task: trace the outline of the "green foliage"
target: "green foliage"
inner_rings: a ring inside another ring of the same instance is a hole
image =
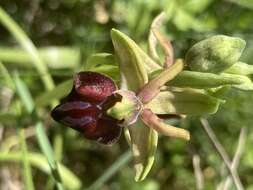
[[[156,151],[156,162],[153,166],[151,173],[144,181],[137,183],[132,180],[133,173],[131,167],[129,152],[123,153],[128,149],[127,143],[123,140],[111,147],[106,147],[88,142],[81,136],[71,130],[59,126],[50,119],[50,106],[57,100],[61,99],[71,88],[72,84],[71,80],[74,73],[84,68],[88,70],[99,71],[119,81],[118,64],[114,59],[113,45],[110,40],[110,29],[114,27],[127,34],[144,48],[148,47],[147,42],[148,31],[154,17],[161,11],[165,11],[167,16],[163,27],[158,29],[172,40],[176,58],[183,58],[193,44],[210,36],[223,34],[230,36],[239,37],[248,43],[239,61],[221,74],[215,73],[203,75],[195,71],[185,71],[167,84],[170,88],[174,82],[174,87],[187,87],[202,88],[201,80],[205,80],[208,90],[199,92],[199,99],[205,103],[205,98],[213,96],[227,100],[225,104],[221,104],[218,112],[214,115],[208,117],[214,130],[231,157],[233,156],[240,128],[245,125],[248,129],[247,143],[240,163],[239,174],[246,189],[251,189],[253,182],[251,171],[253,167],[252,156],[252,108],[253,96],[251,91],[242,93],[230,88],[227,84],[243,89],[253,88],[249,80],[252,76],[253,54],[252,27],[253,23],[252,0],[229,0],[225,1],[211,0],[172,0],[150,1],[142,0],[116,1],[66,0],[44,1],[35,1],[1,0],[0,19],[2,26],[0,30],[1,41],[0,56],[0,127],[4,132],[0,139],[0,157],[1,165],[0,170],[8,168],[10,174],[10,182],[19,173],[24,184],[32,177],[34,185],[34,189],[43,188],[47,190],[55,189],[55,182],[50,185],[53,174],[58,179],[54,169],[54,162],[58,163],[58,168],[63,186],[67,189],[85,189],[91,187],[116,190],[121,189],[142,189],[146,190],[171,189],[195,189],[195,181],[192,164],[192,153],[200,154],[202,169],[205,181],[205,189],[215,189],[225,174],[222,163],[207,140],[195,117],[190,117],[176,124],[190,130],[192,139],[189,143],[164,137],[160,139],[159,146]],[[149,58],[147,67],[150,80],[154,70],[162,68]],[[62,150],[53,150],[51,143],[55,141],[56,136],[62,138]],[[27,90],[15,93],[16,85],[12,82],[13,78],[22,82]],[[191,109],[195,107],[190,96],[185,98],[191,101],[180,105],[180,109]],[[148,140],[143,133],[135,137],[142,143]],[[60,152],[62,160],[55,160],[55,152]],[[107,52],[111,54],[98,54],[90,59],[91,53]],[[153,162],[154,156],[154,151],[145,164]],[[13,163],[20,164],[25,167],[20,168],[12,167]],[[214,113],[217,98],[210,109]],[[249,82],[243,85],[238,84],[241,79]],[[30,162],[32,169],[32,176],[27,168]],[[22,130],[19,137],[16,132],[16,128]],[[146,175],[145,170],[138,176],[141,178]],[[41,148],[50,145],[49,151]],[[148,148],[155,151],[154,144]],[[156,143],[156,136],[148,136],[153,139]],[[44,135],[35,137],[37,132]],[[18,78],[13,75],[18,70]],[[239,75],[248,75],[242,79]],[[137,127],[145,127],[142,123]],[[2,177],[0,183],[5,183]],[[222,80],[215,80],[222,76]],[[194,83],[195,78],[199,84]],[[192,107],[185,106],[190,103]],[[40,143],[35,142],[40,138]]]

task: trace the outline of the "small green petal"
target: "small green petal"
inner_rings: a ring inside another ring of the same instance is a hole
[[[142,88],[139,93],[138,96],[140,99],[144,104],[149,102],[150,101],[160,92],[160,88],[165,85],[165,83],[171,80],[177,76],[183,69],[184,65],[183,61],[180,59],[178,59],[175,63],[168,68],[165,69],[161,72],[153,79]]]
[[[153,30],[159,30],[164,22],[166,18],[166,14],[165,12],[161,12],[160,14],[156,16],[152,22],[149,33],[148,42],[148,52],[150,56],[155,62],[160,64],[162,67],[163,65],[160,60],[159,56],[156,49],[157,45],[157,39],[155,35],[154,34]]]

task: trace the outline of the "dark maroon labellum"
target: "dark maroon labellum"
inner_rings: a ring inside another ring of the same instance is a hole
[[[121,122],[107,115],[105,109],[114,105],[118,101],[120,101],[121,97],[115,97],[109,96],[117,89],[115,84],[110,78],[95,72],[80,72],[75,75],[73,88],[69,95],[65,98],[61,104],[57,106],[52,110],[51,115],[55,121],[57,121],[64,125],[68,126],[78,131],[83,134],[86,138],[91,140],[95,140],[101,143],[110,144],[116,141],[120,136],[122,129],[118,124]]]

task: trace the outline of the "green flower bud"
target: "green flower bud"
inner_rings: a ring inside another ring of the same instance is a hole
[[[230,67],[237,62],[241,55],[245,47],[246,43],[245,41],[239,38],[222,35],[218,35],[209,38],[205,40],[201,41],[190,48],[186,55],[186,63],[190,68],[190,69],[194,71],[205,72],[217,73],[221,72]]]

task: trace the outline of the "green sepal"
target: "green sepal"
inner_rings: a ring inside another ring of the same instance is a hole
[[[137,92],[143,86],[148,82],[148,72],[151,72],[157,68],[161,68],[156,64],[155,64],[149,56],[139,48],[139,47],[134,41],[124,34],[117,30],[113,29],[111,31],[111,36],[117,59],[119,64],[122,81],[122,87],[132,91]],[[130,140],[128,139],[131,143],[131,147],[133,154],[135,173],[135,177],[136,181],[143,180],[148,173],[154,161],[154,156],[157,144],[157,133],[153,130],[145,126],[141,121],[137,121],[134,125],[129,127]]]
[[[202,91],[189,89],[181,89],[177,91],[164,91],[159,93],[157,97],[156,97],[149,103],[144,107],[147,108],[151,109],[154,113],[159,114],[177,114],[198,115],[213,114],[217,112],[219,105],[222,101],[222,100],[215,98],[204,93]]]
[[[204,40],[197,43],[189,49],[186,55],[185,61],[192,71],[206,72],[215,73],[219,73],[227,69],[237,62],[241,55],[246,45],[245,41],[239,38],[222,35],[217,35]]]
[[[111,29],[111,36],[116,56],[118,59],[121,74],[124,79],[126,79],[126,82],[129,88],[134,91],[138,90],[141,86],[146,83],[148,79],[147,74],[153,71],[162,68],[152,60],[135,42],[126,35],[119,31],[115,29]]]
[[[158,136],[157,132],[151,129],[143,123],[141,119],[138,119],[136,123],[129,127],[129,131],[131,140],[131,147],[134,159],[135,179],[135,181],[141,181],[145,179],[151,169],[152,166],[154,162],[157,146],[158,140]]]
[[[138,47],[133,40],[132,40],[127,36],[119,31],[112,28],[111,32],[111,36],[116,56],[118,59],[122,80],[126,83],[128,90],[137,91],[148,81],[147,72],[145,68],[144,62],[142,57],[137,49],[138,49]]]

